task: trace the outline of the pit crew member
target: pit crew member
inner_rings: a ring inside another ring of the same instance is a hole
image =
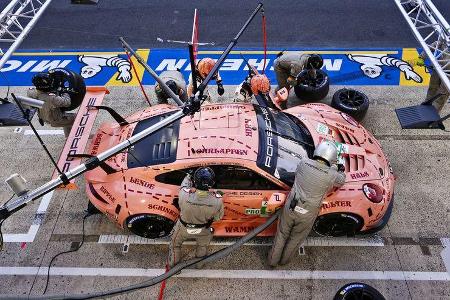
[[[197,63],[195,72],[196,72],[197,87],[199,86],[207,76],[213,68],[216,62],[211,58],[207,57],[203,58]],[[222,80],[218,71],[212,78],[216,81],[217,87],[217,92],[221,97],[224,93],[224,89],[223,85]],[[189,97],[193,95],[193,90],[192,73],[189,78],[188,93]],[[206,101],[211,102],[211,96],[207,88],[204,91],[204,95],[207,96]]]
[[[201,167],[196,170],[193,175],[193,180],[189,174],[183,180],[179,194],[180,217],[174,228],[169,249],[169,268],[175,265],[181,260],[181,247],[184,241],[191,239],[197,240],[195,257],[204,257],[207,253],[207,247],[212,239],[213,233],[211,226],[212,223],[221,219],[224,214],[224,208],[221,193],[208,191],[214,184],[215,175],[212,169],[207,167]],[[201,268],[201,263],[197,265]]]
[[[179,96],[180,100],[184,102],[188,99],[186,87],[186,82],[182,74],[179,70],[168,70],[161,73],[159,77],[175,94]],[[159,85],[160,84],[155,84],[155,93],[157,97],[158,104],[167,104],[169,96],[166,93]]]
[[[279,220],[278,226],[273,245],[268,258],[270,267],[287,264],[293,256],[297,248],[303,243],[310,231],[318,214],[323,199],[330,189],[342,186],[345,182],[344,168],[342,165],[336,166],[337,156],[337,149],[334,143],[327,141],[323,141],[317,147],[314,152],[313,161],[305,156],[300,162],[296,171],[296,175],[293,187],[287,199]]]

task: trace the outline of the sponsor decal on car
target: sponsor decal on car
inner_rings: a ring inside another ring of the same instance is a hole
[[[318,123],[317,128],[316,126],[316,131],[321,134],[328,135],[334,137],[335,135],[334,131],[331,129],[326,125],[322,123]]]
[[[249,209],[245,209],[245,214],[248,215],[260,215],[261,211],[261,209],[255,208],[247,208]]]
[[[193,151],[195,154],[224,154],[239,155],[244,156],[248,155],[248,150],[242,149],[219,148],[218,148],[200,148],[195,150],[195,152]]]
[[[255,229],[257,227],[251,226],[229,226],[225,227],[225,232],[228,233],[247,233]]]
[[[154,189],[155,185],[152,183],[145,181],[145,180],[133,177],[130,177],[129,182],[132,183],[142,186],[149,189]]]
[[[368,177],[369,177],[369,173],[366,171],[364,172],[360,172],[352,173],[351,172],[350,177],[355,180],[358,179],[362,179]]]
[[[152,209],[161,211],[166,213],[176,218],[178,217],[178,213],[171,209],[167,207],[162,205],[154,204],[150,203],[148,206],[148,209]]]
[[[101,185],[100,190],[112,203],[115,203],[116,200],[114,196],[103,186],[102,187]]]
[[[338,207],[351,207],[351,201],[335,201],[333,202],[323,202],[321,206],[321,210]]]

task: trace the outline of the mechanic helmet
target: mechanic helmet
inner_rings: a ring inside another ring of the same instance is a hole
[[[318,158],[323,160],[330,166],[337,163],[337,149],[336,145],[332,142],[328,141],[322,141],[315,149],[313,156],[314,160]]]
[[[253,94],[256,95],[260,92],[264,94],[269,92],[270,88],[270,82],[266,75],[260,74],[253,76],[250,83],[251,89]]]
[[[53,86],[53,80],[49,73],[39,73],[35,75],[34,75],[32,79],[32,83],[36,88],[36,89],[46,92],[44,91],[48,91],[52,90]]]
[[[307,69],[320,69],[323,65],[323,60],[321,56],[317,54],[311,54],[308,59],[307,64]]]
[[[158,83],[155,87],[155,93],[156,93],[158,97],[165,98],[165,99],[170,98],[167,94]],[[178,95],[177,86],[176,82],[173,80],[169,80],[164,83],[177,95]]]
[[[215,62],[212,58],[206,57],[207,58],[202,58],[197,64],[197,68],[202,78],[206,78],[206,77],[210,72],[213,68],[215,64]]]
[[[215,175],[212,169],[208,167],[201,167],[196,170],[193,176],[193,186],[197,189],[205,191],[208,191],[214,184]]]

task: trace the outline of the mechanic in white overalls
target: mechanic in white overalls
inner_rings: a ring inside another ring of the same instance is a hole
[[[207,247],[210,243],[213,236],[212,223],[221,219],[224,214],[224,208],[222,198],[222,194],[218,192],[210,192],[209,190],[214,184],[215,175],[212,169],[207,167],[197,168],[193,176],[193,182],[188,174],[182,182],[179,197],[180,217],[174,228],[169,249],[169,267],[171,268],[179,262],[181,258],[181,247],[184,241],[192,239],[197,242],[195,257],[204,257],[207,253]],[[201,268],[201,263],[197,265]]]
[[[324,196],[334,187],[341,187],[345,182],[345,174],[342,165],[337,166],[337,149],[334,143],[327,141],[323,141],[317,147],[314,152],[313,160],[305,157],[301,160],[297,168],[294,184],[288,197],[282,212],[280,216],[278,226],[273,245],[268,258],[270,266],[274,267],[278,265],[283,265],[288,263],[298,248],[305,240],[311,230],[315,220],[319,212]]]

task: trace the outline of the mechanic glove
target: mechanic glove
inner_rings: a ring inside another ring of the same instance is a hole
[[[288,85],[292,87],[297,85],[297,79],[295,77],[289,76],[287,80]]]
[[[338,171],[340,172],[344,172],[345,170],[345,166],[342,164],[337,164]]]
[[[224,88],[222,82],[223,81],[218,81],[217,84],[217,91],[220,96],[222,96],[224,93]]]
[[[424,58],[420,56],[419,56],[416,63],[417,66],[423,66],[425,65]]]

